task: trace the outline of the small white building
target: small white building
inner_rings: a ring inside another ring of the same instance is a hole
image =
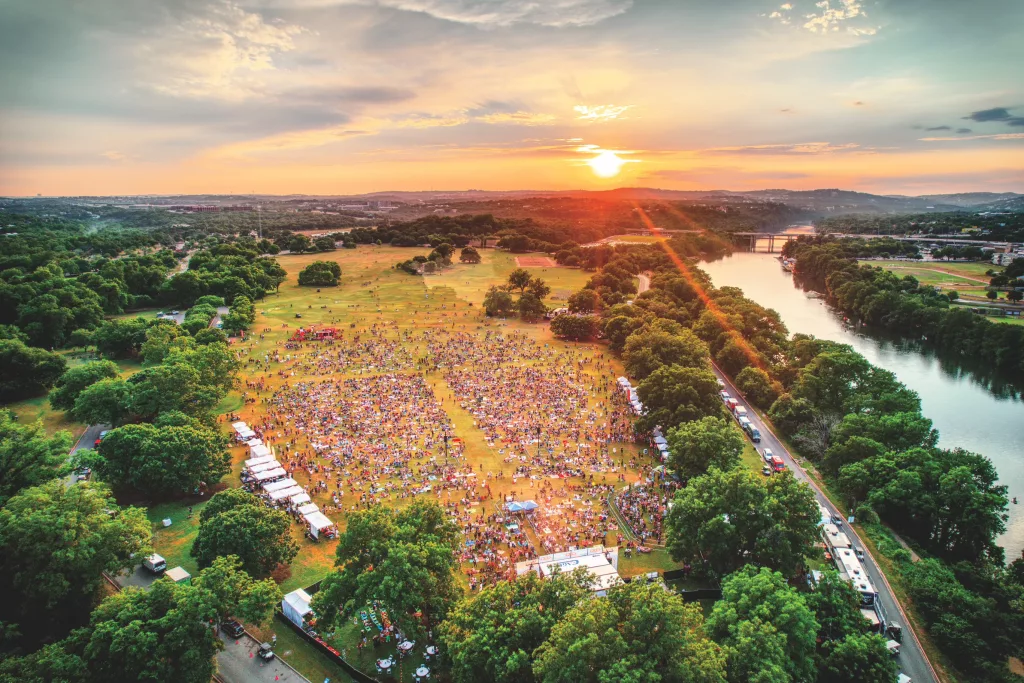
[[[542,577],[549,577],[556,572],[570,572],[583,567],[593,580],[592,590],[596,596],[605,596],[608,588],[623,582],[617,571],[618,547],[607,548],[601,544],[592,547],[548,555],[517,563],[516,567],[517,575],[523,575],[533,570]]]

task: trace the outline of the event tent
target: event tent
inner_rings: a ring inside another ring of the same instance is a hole
[[[307,523],[314,538],[319,538],[319,535],[334,527],[334,523],[322,513],[318,511],[304,516]]]
[[[294,486],[278,490],[271,492],[269,496],[271,500],[277,502],[293,496],[303,492],[302,486]]]
[[[298,485],[298,484],[292,477],[271,483],[265,484],[262,486],[265,493],[270,493]]]
[[[249,468],[271,462],[276,462],[276,457],[272,455],[268,456],[264,456],[259,458],[254,458],[244,461],[244,467]]]
[[[310,607],[311,597],[302,589],[298,589],[286,595],[282,601],[282,611],[285,617],[300,628],[304,626],[304,617],[312,612]]]
[[[302,506],[310,503],[311,500],[309,494],[304,492],[299,494],[295,495],[290,498],[290,504],[297,506]]]
[[[319,511],[319,509],[317,505],[313,503],[308,503],[303,505],[297,509],[298,513],[304,516]]]
[[[258,482],[267,482],[287,476],[287,472],[282,468],[278,468],[264,471],[255,474],[254,477]]]
[[[280,463],[273,456],[269,456],[271,459],[248,467],[249,474],[255,475],[255,474],[280,467]]]
[[[263,457],[271,454],[270,449],[266,445],[260,444],[250,448],[250,455],[252,458]]]

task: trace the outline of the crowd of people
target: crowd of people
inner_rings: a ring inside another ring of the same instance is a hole
[[[661,544],[663,540],[663,522],[668,510],[668,505],[678,487],[671,483],[667,486],[663,484],[648,483],[630,486],[618,493],[615,498],[616,506],[633,534],[642,546],[646,543]]]

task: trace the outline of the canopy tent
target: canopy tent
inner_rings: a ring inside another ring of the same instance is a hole
[[[269,494],[270,499],[275,502],[286,499],[303,492],[302,486],[294,486],[275,491]]]
[[[304,626],[304,617],[312,612],[310,607],[311,597],[303,589],[298,589],[286,595],[282,601],[282,611],[285,617],[300,628]]]
[[[520,502],[516,501],[509,503],[507,503],[505,507],[508,512],[527,512],[538,508],[539,506],[535,501],[531,500]]]
[[[249,467],[248,470],[249,474],[254,475],[269,470],[281,467],[280,463],[272,456],[270,456],[271,459]]]
[[[297,506],[302,506],[306,504],[310,503],[310,496],[305,492],[295,495],[290,498],[290,504]]]
[[[653,440],[656,445],[661,446],[667,446],[668,444],[667,440],[663,437],[659,436],[655,436]]]
[[[237,431],[241,431],[249,428],[248,427],[247,424],[243,421],[233,422],[231,426]]]
[[[322,513],[318,511],[304,516],[307,523],[314,538],[319,538],[320,534],[327,532],[336,526]]]
[[[238,432],[238,438],[241,440],[248,440],[253,438],[256,436],[255,432],[250,429],[246,429],[246,430]]]
[[[245,445],[251,447],[258,445],[262,445],[263,441],[258,438],[254,438],[245,442]]]
[[[267,482],[287,476],[287,472],[282,468],[279,467],[274,469],[263,471],[255,474],[254,479],[259,482]]]
[[[276,462],[276,456],[271,455],[258,458],[254,458],[246,460],[243,464],[246,468],[250,468],[256,466],[270,462]]]
[[[272,454],[270,450],[265,444],[259,444],[261,445],[254,446],[250,448],[250,454],[251,458],[264,457]]]
[[[289,478],[263,485],[264,492],[269,493],[295,486],[298,484],[294,479],[289,477]]]
[[[303,516],[320,511],[317,505],[313,503],[307,503],[298,508],[297,512]]]

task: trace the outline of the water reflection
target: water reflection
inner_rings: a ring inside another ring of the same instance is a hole
[[[972,359],[943,357],[913,341],[889,338],[850,324],[820,299],[812,298],[793,282],[792,276],[784,272],[775,256],[762,253],[738,253],[719,261],[701,265],[717,286],[737,286],[753,300],[778,312],[791,333],[800,332],[848,344],[874,364],[895,373],[897,378],[921,396],[923,412],[940,432],[940,446],[947,448],[959,447],[986,455],[996,464],[1002,483],[1008,486],[1010,495],[1024,498],[1024,458],[1021,453],[1024,442],[1020,430],[1024,409],[1018,389],[972,365]],[[1011,560],[1024,549],[1024,510],[1011,504],[1007,532],[1000,540]]]

